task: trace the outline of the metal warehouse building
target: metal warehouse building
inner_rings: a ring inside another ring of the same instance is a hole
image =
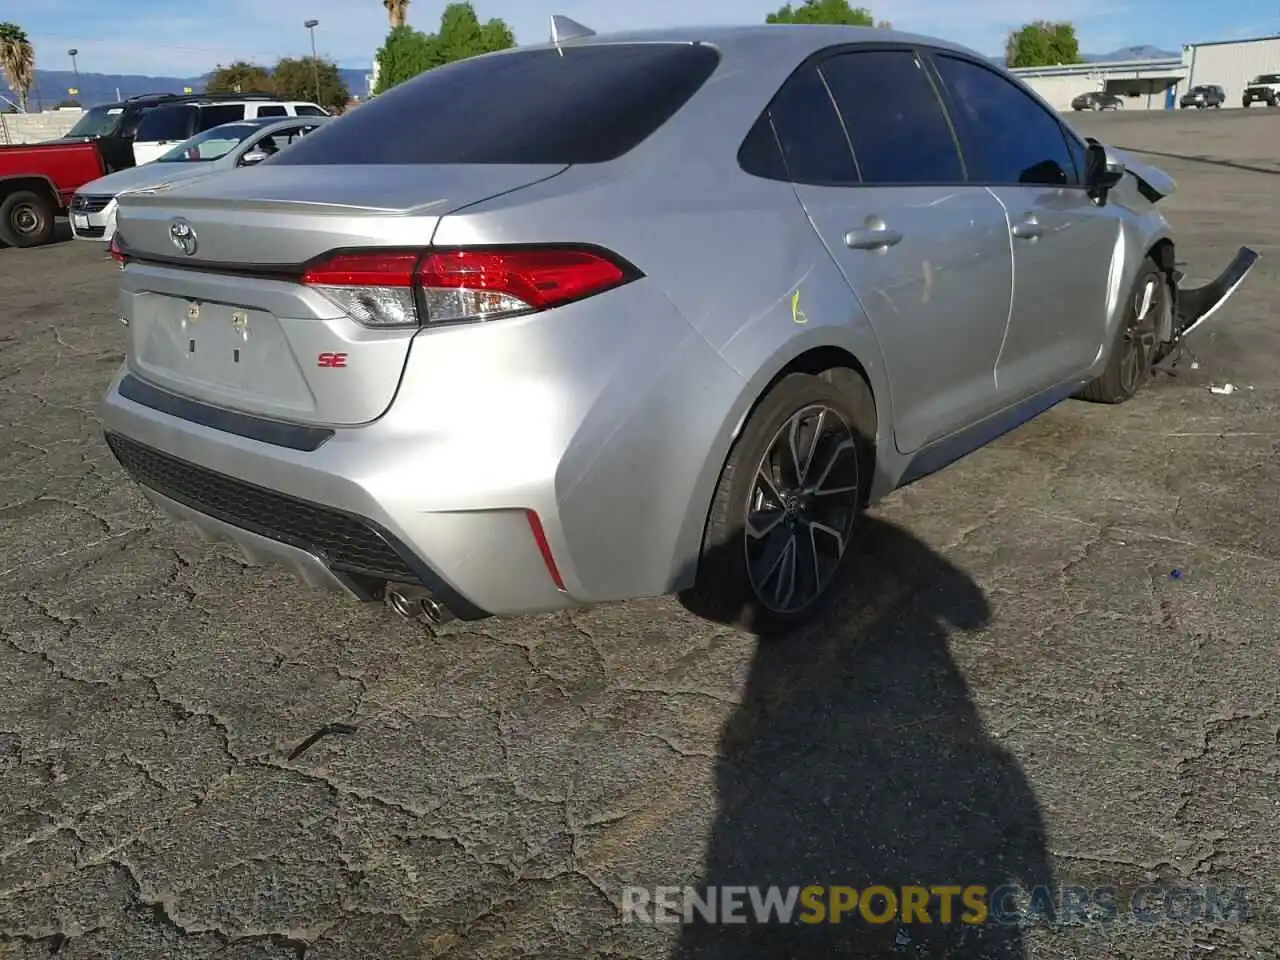
[[[1124,96],[1126,109],[1175,109],[1182,93],[1196,85],[1213,84],[1222,86],[1226,93],[1226,108],[1240,108],[1242,91],[1255,76],[1267,73],[1280,73],[1280,35],[1247,39],[1184,44],[1181,58],[1080,64],[1054,67],[1019,68],[1012,70],[1058,110],[1069,110],[1071,100],[1081,93],[1098,90]]]
[[[1188,68],[1187,86],[1214,84],[1222,86],[1226,91],[1226,107],[1240,107],[1242,94],[1249,81],[1261,74],[1280,73],[1280,35],[1250,39],[1190,44],[1183,47],[1183,59]]]

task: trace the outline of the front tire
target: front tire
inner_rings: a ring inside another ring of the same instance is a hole
[[[31,247],[46,244],[52,240],[55,228],[56,209],[48,197],[31,191],[18,190],[9,194],[0,204],[0,240],[12,247]]]
[[[1125,402],[1133,398],[1150,377],[1156,348],[1157,324],[1170,295],[1167,277],[1149,257],[1143,263],[1134,282],[1103,373],[1088,384],[1077,396],[1086,401],[1112,404]]]
[[[835,368],[817,375],[789,374],[774,385],[750,415],[724,466],[711,504],[694,587],[681,596],[688,609],[709,619],[768,635],[783,632],[812,619],[839,589],[870,488],[876,424],[873,397],[864,380],[853,369]]]

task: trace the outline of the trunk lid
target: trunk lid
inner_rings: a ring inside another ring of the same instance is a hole
[[[339,426],[366,423],[379,417],[393,400],[417,327],[379,329],[361,325],[321,292],[298,283],[299,265],[341,248],[427,247],[441,217],[462,207],[545,180],[568,168],[558,165],[272,166],[268,164],[121,195],[116,231],[131,258],[121,278],[120,308],[129,328],[129,366],[137,375],[163,389],[220,407],[291,422]],[[177,239],[170,228],[183,223]]]

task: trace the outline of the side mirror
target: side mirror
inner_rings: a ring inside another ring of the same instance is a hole
[[[1122,160],[1110,149],[1096,140],[1090,139],[1088,143],[1086,157],[1085,185],[1095,197],[1102,197],[1124,177],[1125,166]]]
[[[268,158],[269,155],[264,151],[259,149],[254,149],[249,151],[240,159],[240,166],[248,166],[257,164]]]

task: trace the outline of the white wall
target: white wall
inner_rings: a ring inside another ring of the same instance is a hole
[[[1190,69],[1188,80],[1179,88],[1182,93],[1192,86],[1202,84],[1215,84],[1224,87],[1226,94],[1225,107],[1240,108],[1243,90],[1255,76],[1265,73],[1280,73],[1280,36],[1260,39],[1196,45],[1189,45],[1184,51],[1183,59]]]
[[[74,109],[67,109],[23,114],[0,114],[0,144],[33,143],[60,138],[68,133],[82,115],[83,111]]]
[[[1084,92],[1101,88],[1094,78],[1087,76],[1053,76],[1025,77],[1021,78],[1054,108],[1060,110],[1069,110],[1072,99]]]

